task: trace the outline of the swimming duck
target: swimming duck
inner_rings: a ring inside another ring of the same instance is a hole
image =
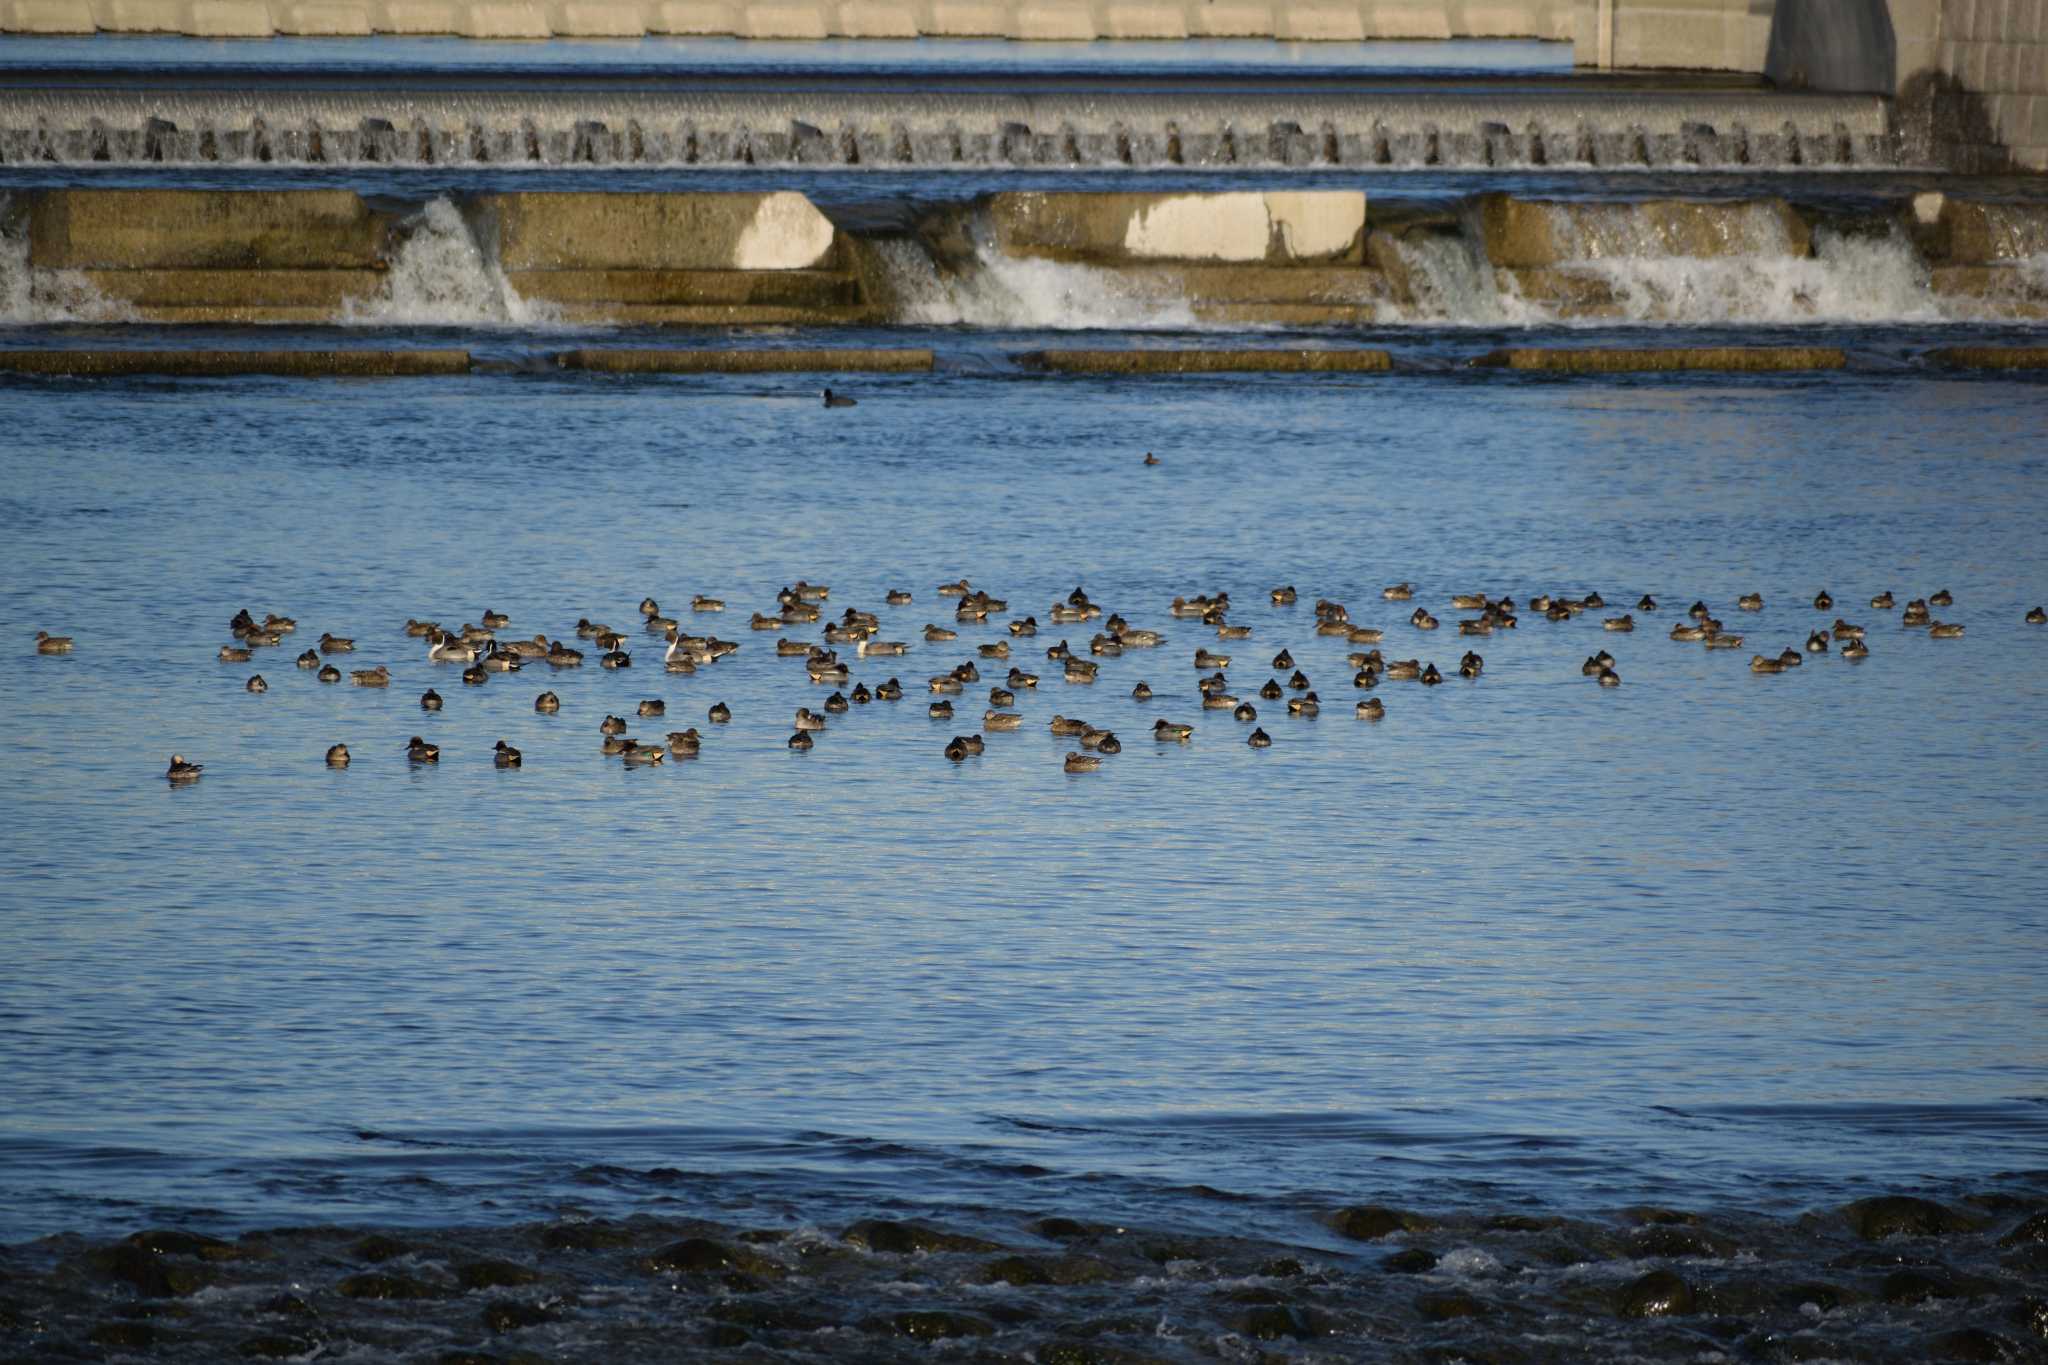
[[[1739,610],[1757,612],[1763,609],[1764,603],[1761,594],[1752,592],[1739,597],[1736,604]]]
[[[1141,680],[1135,684],[1131,694],[1133,700],[1142,702],[1151,700],[1153,696],[1153,691],[1147,682]]]
[[[1425,667],[1417,680],[1424,686],[1431,686],[1440,685],[1443,680],[1441,675],[1436,666],[1432,661]]]
[[[594,622],[587,618],[579,618],[576,628],[576,633],[580,638],[593,639],[599,634],[609,632],[610,628],[600,623]]]
[[[1884,610],[1890,610],[1895,604],[1894,595],[1888,589],[1871,598],[1870,604],[1873,609]]]
[[[618,756],[635,746],[636,741],[623,735],[607,734],[600,739],[600,753],[609,756]]]
[[[1379,672],[1375,669],[1367,667],[1360,669],[1354,674],[1353,683],[1355,689],[1370,689],[1376,687],[1379,681]]]
[[[440,631],[439,623],[408,618],[404,630],[407,635],[415,638],[434,635]]]
[[[1674,624],[1669,633],[1669,638],[1674,641],[1688,642],[1705,640],[1708,632],[1705,627],[1698,625]]]
[[[545,691],[536,698],[534,709],[539,713],[550,714],[558,712],[561,704],[558,695],[551,691]]]
[[[1036,689],[1040,680],[1038,675],[1013,667],[1008,672],[1006,682],[1010,688],[1018,690]]]
[[[940,597],[966,597],[972,590],[971,583],[965,577],[953,582],[940,584],[935,591]]]
[[[1637,603],[1635,609],[1645,613],[1658,611],[1658,605],[1650,594],[1644,594]]]
[[[783,638],[776,641],[776,657],[809,657],[814,647],[798,639]]]
[[[1385,667],[1385,675],[1391,680],[1412,680],[1419,679],[1422,670],[1420,661],[1416,659],[1390,661]]]
[[[520,656],[500,651],[495,645],[478,661],[478,665],[488,672],[508,673],[519,671],[523,665]]]
[[[1931,623],[1932,619],[1928,604],[1923,600],[1915,599],[1908,602],[1902,612],[1901,624],[1905,627],[1926,627]]]
[[[326,684],[337,684],[341,681],[342,675],[340,670],[332,664],[322,665],[316,676],[319,682]]]
[[[1246,625],[1231,625],[1226,623],[1216,625],[1216,631],[1219,639],[1227,640],[1236,639],[1248,639],[1252,637],[1253,627]]]
[[[1603,620],[1603,628],[1608,631],[1617,632],[1632,632],[1635,627],[1633,616],[1628,614],[1619,617]]]
[[[510,618],[507,614],[486,608],[479,618],[482,625],[487,628],[494,629],[504,628],[510,625]]]
[[[857,406],[857,400],[843,394],[836,394],[829,388],[824,388],[822,392],[822,405],[826,408],[849,408]]]
[[[1295,662],[1290,652],[1283,649],[1272,659],[1272,667],[1276,670],[1291,669],[1295,667]]]
[[[1288,687],[1295,690],[1307,690],[1310,686],[1309,680],[1303,672],[1296,670],[1292,675],[1288,683]]]
[[[1845,644],[1841,652],[1841,657],[1847,660],[1856,661],[1866,659],[1870,652],[1868,646],[1860,639],[1853,639]]]
[[[1006,641],[1000,640],[995,642],[981,644],[978,648],[978,655],[983,658],[1006,659],[1010,657],[1010,644]],[[1104,645],[1104,637],[1096,636],[1096,644],[1099,650]]]
[[[2032,625],[2048,624],[2048,608],[2038,606],[2026,612],[2025,623]]]
[[[224,645],[218,649],[217,658],[222,662],[249,662],[253,656],[251,649]]]
[[[778,631],[784,628],[785,622],[780,616],[770,616],[757,612],[750,617],[749,624],[750,629],[758,631]]]
[[[1688,610],[1688,615],[1695,620],[1703,620],[1711,616],[1711,611],[1703,601],[1696,600]]]
[[[622,716],[612,715],[606,715],[602,720],[599,727],[600,733],[604,735],[622,735],[629,729],[629,724]]]
[[[1964,635],[1964,625],[1957,623],[1945,623],[1936,621],[1929,628],[1929,638],[1945,639],[1960,638]]]
[[[1231,655],[1215,653],[1204,648],[1198,648],[1193,654],[1193,666],[1198,669],[1227,669],[1231,663]]]
[[[1838,617],[1832,626],[1832,636],[1838,640],[1854,640],[1864,638],[1866,632],[1864,627],[1849,623]]]
[[[914,600],[912,592],[908,590],[898,589],[890,589],[885,594],[886,605],[895,606],[911,605]]]
[[[166,775],[168,780],[173,783],[189,782],[197,779],[203,770],[203,765],[189,762],[180,755],[173,754],[170,760]]]
[[[1230,710],[1239,704],[1239,699],[1221,688],[1211,689],[1205,687],[1202,692],[1201,705],[1204,710]]]
[[[691,607],[694,612],[704,613],[721,612],[725,611],[725,604],[723,600],[701,595],[694,595],[691,600]]]
[[[866,705],[871,703],[874,699],[873,695],[864,683],[855,685],[849,699],[853,705]]]
[[[1786,668],[1781,658],[1768,658],[1760,654],[1752,655],[1750,663],[1750,672],[1761,674],[1782,673]]]
[[[316,650],[308,649],[294,659],[297,668],[311,670],[320,667],[320,660]]]
[[[501,738],[494,745],[494,765],[501,768],[522,766],[523,756],[519,750],[510,746]]]
[[[1739,649],[1743,643],[1743,635],[1714,631],[1709,631],[1702,642],[1706,649]]]
[[[1834,600],[1828,591],[1822,590],[1815,597],[1813,603],[1814,609],[1824,611],[1833,609]]]
[[[361,687],[380,688],[389,686],[391,678],[388,666],[380,665],[370,670],[352,670],[350,676],[351,684]]]
[[[936,643],[956,640],[958,636],[957,631],[934,624],[928,624],[924,629],[923,635],[926,643]]]
[[[1596,679],[1598,685],[1604,688],[1618,687],[1621,682],[1617,671],[1612,668],[1604,668]]]
[[[1163,641],[1163,637],[1159,632],[1144,628],[1134,628],[1122,627],[1112,632],[1124,647],[1151,648],[1160,645]]]
[[[1952,594],[1948,590],[1944,589],[1933,593],[1927,600],[1930,607],[1945,607],[1952,606],[1954,602]]]
[[[1254,748],[1265,748],[1271,746],[1272,740],[1262,728],[1254,728],[1247,738],[1248,746]]]
[[[1298,599],[1297,591],[1292,585],[1271,589],[1270,598],[1274,605],[1294,605]]]
[[[1242,723],[1249,723],[1257,721],[1257,710],[1248,702],[1243,702],[1238,705],[1233,712],[1233,719]]]
[[[353,639],[324,633],[319,642],[320,653],[329,654],[354,651],[355,645]]]
[[[1316,717],[1319,713],[1319,699],[1316,693],[1310,691],[1302,696],[1288,700],[1287,709],[1290,714],[1303,717]]]
[[[1077,718],[1068,718],[1056,713],[1049,723],[1051,734],[1062,736],[1078,736],[1091,729],[1086,722]]]
[[[693,727],[682,731],[669,732],[665,737],[671,752],[680,757],[694,756],[701,750],[701,736]]]
[[[326,751],[325,760],[328,767],[347,767],[351,760],[350,752],[345,744],[338,743],[333,745]]]
[[[1579,607],[1584,610],[1596,610],[1603,609],[1606,605],[1604,597],[1596,590],[1587,593],[1583,598],[1579,599]]]
[[[1385,710],[1383,701],[1378,698],[1368,698],[1358,702],[1354,709],[1356,717],[1363,720],[1378,721],[1384,716]]]
[[[826,721],[823,716],[812,712],[806,707],[798,707],[795,713],[795,729],[799,731],[821,731],[826,728]]]
[[[620,755],[626,766],[648,766],[663,763],[669,751],[664,746],[643,744],[631,739],[624,739],[624,748]],[[809,748],[808,736],[804,736],[806,743],[800,747],[792,743],[791,748],[801,747]]]
[[[460,680],[466,685],[481,686],[488,682],[489,672],[480,665],[473,664],[462,671]]]
[[[843,693],[836,691],[827,697],[823,704],[823,710],[829,714],[841,714],[847,712],[850,708],[850,703],[847,697]]]
[[[1141,464],[1146,467],[1155,467],[1162,463],[1160,459],[1152,452],[1146,452],[1142,459]]]
[[[1796,650],[1788,647],[1782,651],[1778,657],[1779,662],[1787,669],[1803,667],[1803,656]]]
[[[1354,626],[1346,632],[1347,642],[1355,644],[1376,644],[1382,641],[1384,633],[1380,628],[1360,627]]]
[[[1155,739],[1164,742],[1187,742],[1191,737],[1193,729],[1192,725],[1172,723],[1162,718],[1156,721],[1153,730]]]
[[[1489,604],[1489,598],[1483,593],[1459,593],[1451,595],[1450,604],[1455,610],[1484,610]]]
[[[577,667],[583,662],[584,656],[581,651],[568,647],[558,641],[551,644],[546,657],[546,662],[553,667]]]
[[[1113,732],[1104,731],[1094,737],[1093,747],[1097,753],[1114,755],[1121,752],[1121,742]],[[1088,745],[1088,739],[1084,737],[1084,746]]]
[[[1091,684],[1096,680],[1099,665],[1075,658],[1068,658],[1065,663],[1064,674],[1065,681],[1071,684]]]
[[[621,649],[613,649],[600,656],[600,663],[603,668],[616,670],[630,667],[632,662],[629,654]]]
[[[659,615],[646,618],[645,628],[648,633],[659,634],[675,630],[679,624],[676,618]]]
[[[1383,589],[1381,595],[1383,599],[1391,601],[1407,600],[1412,599],[1414,592],[1412,585],[1406,581]]]
[[[963,737],[956,736],[945,745],[943,752],[945,758],[956,763],[963,762],[970,754]]]
[[[1815,631],[1810,633],[1804,647],[1807,653],[1816,653],[1827,652],[1829,648],[1829,638],[1825,632]]]
[[[433,712],[437,712],[443,709],[443,699],[438,692],[430,688],[422,694],[419,703],[422,710]]]
[[[950,673],[941,675],[934,675],[928,679],[928,688],[930,692],[951,695],[961,694],[964,690],[964,684],[956,675]]]
[[[267,613],[262,624],[265,630],[280,633],[293,633],[297,627],[297,619],[273,613]]]
[[[1438,619],[1422,608],[1418,608],[1411,616],[1410,623],[1418,629],[1425,630],[1436,630],[1439,626]]]
[[[1481,618],[1462,620],[1458,622],[1459,634],[1467,636],[1488,636],[1493,632],[1494,624],[1490,619]]]
[[[1000,708],[1008,708],[1015,705],[1015,693],[1008,688],[997,686],[990,689],[989,700],[991,705]]]
[[[424,763],[437,763],[440,756],[440,749],[438,745],[428,743],[419,736],[415,735],[408,740],[407,755],[410,761]]]
[[[1483,658],[1476,653],[1468,651],[1461,659],[1458,670],[1460,676],[1468,680],[1476,679],[1482,675],[1484,666]]]
[[[1582,676],[1596,676],[1601,669],[1606,666],[1597,656],[1589,656],[1582,664],[1581,670]]]
[[[1069,752],[1063,758],[1063,770],[1070,773],[1089,772],[1100,770],[1103,761],[1094,755],[1077,752]]]
[[[987,732],[1001,732],[1014,731],[1021,728],[1023,717],[1020,713],[990,709],[985,710],[983,728]]]
[[[664,654],[664,670],[671,673],[690,674],[697,670],[697,663],[692,653],[680,637],[666,647]]]
[[[642,717],[659,717],[665,715],[665,701],[658,699],[645,699],[638,704],[637,714]]]
[[[245,690],[251,693],[263,693],[268,691],[268,683],[259,673],[249,678],[245,685]]]
[[[478,648],[466,641],[455,639],[442,632],[428,637],[428,659],[438,662],[472,662],[477,656]]]
[[[1277,679],[1270,678],[1259,688],[1258,695],[1265,700],[1279,700],[1283,694],[1283,690]]]
[[[903,693],[901,684],[896,678],[892,677],[874,688],[874,696],[877,701],[895,702],[901,700]],[[1030,685],[1035,686],[1035,677]]]
[[[954,709],[950,701],[944,699],[929,703],[927,710],[928,718],[935,720],[950,720],[954,714]]]

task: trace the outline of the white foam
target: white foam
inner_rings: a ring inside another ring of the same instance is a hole
[[[0,325],[122,322],[135,320],[131,307],[105,297],[78,271],[37,269],[30,264],[30,244],[25,229],[0,227]],[[7,195],[0,195],[0,225],[5,223],[11,206]]]
[[[405,241],[391,262],[381,293],[369,298],[343,300],[341,322],[350,325],[391,325],[537,328],[563,325],[559,308],[524,298],[512,288],[498,264],[482,248],[455,205],[447,198],[436,198],[404,225]]]
[[[1069,263],[1007,257],[984,235],[978,236],[973,257],[959,273],[940,271],[922,249],[909,242],[887,242],[880,247],[902,322],[919,325],[1035,330],[1190,330],[1200,326],[1187,299],[1178,293],[1153,293],[1131,275]]]

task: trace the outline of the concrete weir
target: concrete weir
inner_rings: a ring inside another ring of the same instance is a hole
[[[1302,349],[1228,348],[1222,349],[1051,349],[1021,353],[1016,360],[1025,367],[1069,373],[1108,375],[1248,373],[1383,373],[1393,368],[1390,354],[1383,349]]]
[[[67,349],[63,350],[0,350],[0,372],[75,377],[158,375],[185,377],[227,377],[260,375],[298,377],[410,377],[468,375],[472,365],[468,351],[405,349],[400,350],[274,349],[259,350]]]
[[[1846,352],[1834,347],[1721,347],[1643,348],[1511,348],[1488,352],[1470,362],[1477,367],[1560,373],[1608,373],[1697,371],[1752,372],[1838,370],[1847,366]]]
[[[555,364],[562,369],[627,374],[791,373],[915,373],[931,371],[936,358],[929,348],[717,348],[677,349],[582,348],[555,354]]]

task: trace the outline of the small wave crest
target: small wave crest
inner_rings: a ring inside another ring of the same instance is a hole
[[[960,269],[944,270],[918,244],[897,238],[877,245],[896,304],[898,321],[911,325],[1030,330],[1192,330],[1199,326],[1191,301],[1177,287],[1161,288],[1168,280],[1055,261],[1012,257],[1002,252],[986,233],[977,233],[972,257]]]
[[[404,244],[393,258],[379,295],[344,300],[340,320],[344,325],[379,326],[547,327],[563,325],[559,308],[523,297],[511,285],[495,260],[484,250],[456,205],[444,196],[429,202],[404,226]]]

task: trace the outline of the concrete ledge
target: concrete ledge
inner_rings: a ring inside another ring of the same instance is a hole
[[[996,194],[988,201],[987,213],[1002,249],[1011,256],[1112,264],[1136,262],[1253,262],[1271,264],[1362,262],[1367,200],[1360,191],[1248,191],[1215,193],[1029,192]]]
[[[930,349],[839,348],[835,349],[642,349],[585,348],[558,353],[553,359],[563,369],[623,373],[679,374],[716,373],[894,373],[927,372],[933,368],[934,354]]]
[[[487,196],[478,203],[480,220],[496,228],[498,259],[507,272],[565,270],[797,270],[817,267],[831,255],[837,237],[833,226],[802,194],[787,191],[766,193],[696,193],[516,192]]]
[[[464,375],[470,372],[470,353],[456,350],[91,350],[0,351],[0,371],[61,376],[169,375],[193,377],[259,375],[307,377],[391,377]]]
[[[312,270],[380,269],[386,245],[386,224],[351,190],[250,191],[57,189],[34,194],[29,215],[30,265],[45,269]]]
[[[1925,353],[1924,359],[1932,364],[1948,368],[1967,368],[2013,370],[2018,369],[2048,369],[2048,346],[1999,347],[1995,346],[1961,346],[1935,349]]]
[[[1116,375],[1222,373],[1384,372],[1393,368],[1389,352],[1373,349],[1236,349],[1166,350],[1052,349],[1020,353],[1016,362],[1029,367],[1069,373]]]
[[[1830,370],[1845,368],[1847,355],[1841,349],[1826,347],[1700,347],[1696,348],[1514,348],[1491,351],[1470,361],[1473,366],[1531,371],[1573,373],[1603,373],[1693,371],[1751,372]]]

